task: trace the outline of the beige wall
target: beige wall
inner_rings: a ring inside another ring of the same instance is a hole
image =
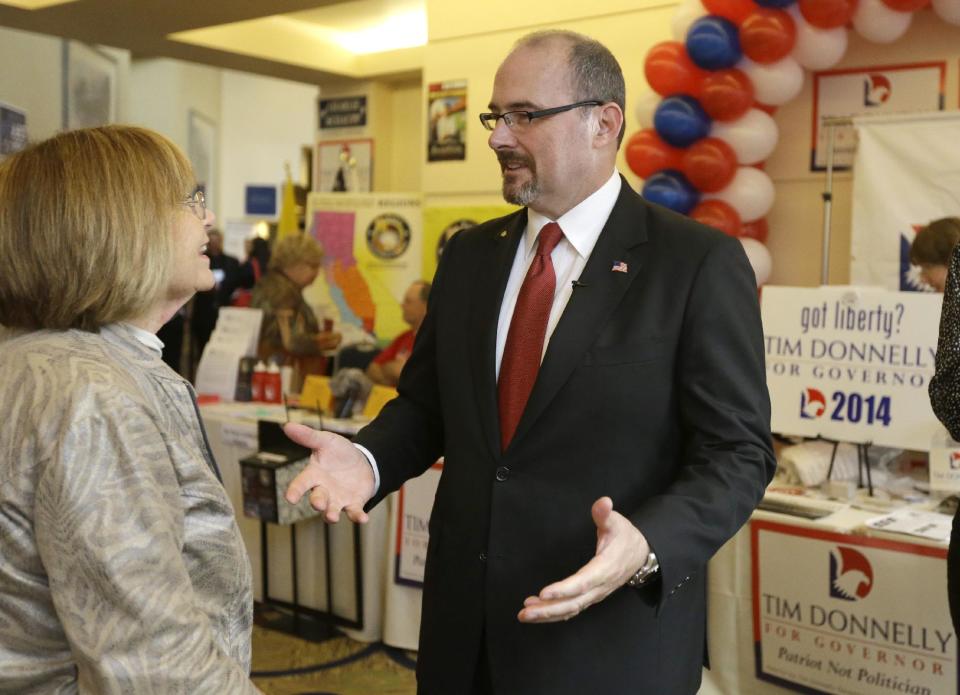
[[[643,72],[644,57],[652,45],[670,38],[670,21],[677,6],[607,0],[587,4],[576,2],[509,3],[497,0],[472,6],[438,0],[427,1],[431,41],[424,54],[423,83],[464,78],[468,79],[468,108],[467,159],[463,162],[424,163],[422,181],[428,204],[498,203],[499,172],[486,146],[486,133],[474,119],[489,100],[495,68],[514,40],[529,31],[544,28],[568,28],[594,36],[610,47],[624,68],[627,90],[627,134],[638,129],[632,101],[647,87]],[[771,231],[768,246],[775,264],[770,283],[809,286],[820,283],[823,174],[809,172],[812,108],[812,82],[808,74],[802,94],[779,110],[775,117],[780,130],[780,143],[766,167],[776,186],[776,201],[768,219]],[[945,23],[929,11],[920,11],[906,35],[891,46],[870,44],[851,31],[848,52],[837,68],[938,60],[947,60],[946,108],[957,110],[960,51],[960,28]],[[835,175],[830,283],[846,283],[849,277],[850,173]],[[635,188],[643,183],[630,173],[621,155],[620,167]]]
[[[373,191],[414,192],[421,190],[421,156],[424,127],[420,80],[408,79],[403,81],[390,81],[373,80],[342,88],[320,90],[323,98],[366,95],[368,115],[366,126],[360,127],[322,129],[316,137],[321,141],[367,138],[373,138]]]

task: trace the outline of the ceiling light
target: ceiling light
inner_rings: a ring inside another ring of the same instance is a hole
[[[43,9],[52,6],[66,4],[77,0],[0,0],[0,5],[6,5],[15,7],[20,9],[33,10]]]
[[[355,54],[367,54],[425,45],[427,41],[427,18],[425,9],[422,8],[389,16],[379,24],[365,29],[349,32],[336,32],[334,40],[345,49]]]

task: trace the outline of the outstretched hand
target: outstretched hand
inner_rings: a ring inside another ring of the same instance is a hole
[[[345,438],[330,432],[319,432],[301,424],[289,423],[283,426],[285,433],[294,441],[312,450],[309,462],[305,468],[289,485],[285,494],[286,500],[292,504],[298,503],[304,494],[308,492],[311,505],[321,513],[325,521],[335,523],[339,520],[341,511],[345,512],[348,518],[357,523],[365,523],[369,518],[362,508],[374,495],[375,478],[370,463],[363,454]]]
[[[644,562],[649,552],[649,545],[641,532],[624,516],[613,510],[613,503],[610,497],[602,497],[593,504],[591,510],[593,520],[597,528],[597,543],[595,556],[574,574],[542,589],[538,595],[528,597],[518,615],[520,622],[534,623],[555,622],[574,617],[590,606],[604,599],[614,591],[623,586]]]

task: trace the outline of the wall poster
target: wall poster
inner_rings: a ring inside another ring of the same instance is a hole
[[[462,80],[431,83],[428,87],[428,161],[465,160],[467,91],[467,82]]]

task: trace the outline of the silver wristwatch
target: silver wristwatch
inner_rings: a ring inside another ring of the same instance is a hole
[[[638,587],[647,583],[659,570],[659,562],[654,552],[650,551],[643,565],[631,576],[626,585],[632,587]]]

